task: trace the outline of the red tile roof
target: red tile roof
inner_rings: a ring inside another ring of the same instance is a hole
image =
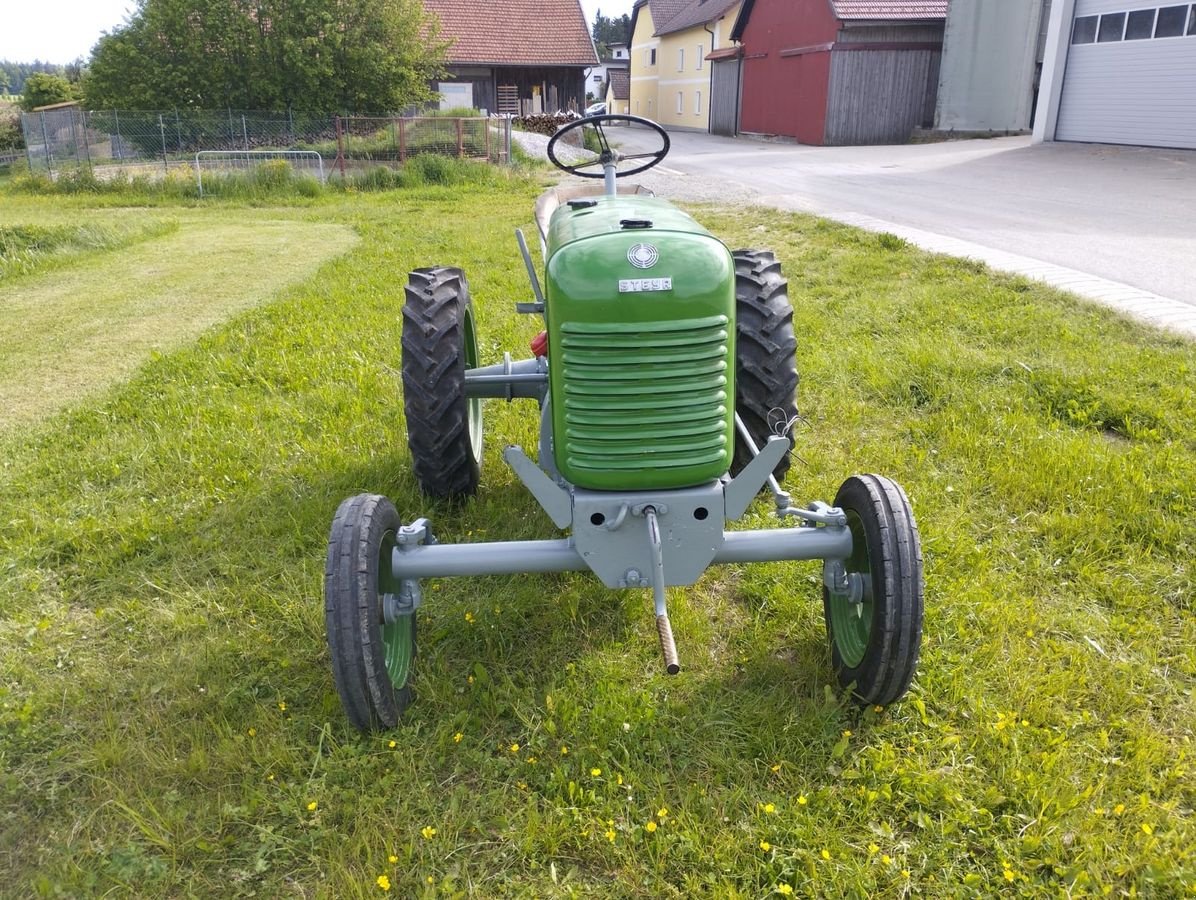
[[[831,5],[836,17],[842,20],[899,20],[922,19],[945,19],[949,0],[831,0]]]
[[[630,100],[630,74],[628,70],[622,69],[611,69],[608,74],[610,87],[615,100]]]
[[[679,31],[711,22],[726,14],[728,10],[737,5],[741,0],[690,0],[683,9],[672,17],[663,25],[654,19],[657,29],[656,34],[661,35]]]
[[[447,54],[447,62],[451,65],[487,64],[491,65],[558,66],[595,66],[598,61],[579,0],[423,0],[426,9],[437,15],[441,24],[441,36],[454,41]]]

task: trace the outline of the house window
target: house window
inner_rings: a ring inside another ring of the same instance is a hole
[[[683,71],[684,67],[684,48],[678,48],[678,56],[677,71]]]
[[[704,45],[699,44],[697,48],[696,69],[700,71],[703,67],[704,49]]]
[[[1132,11],[1128,15],[1125,36],[1125,40],[1151,39],[1154,29],[1155,13],[1154,9]]]
[[[677,107],[676,111],[679,114],[683,113],[683,92],[678,91],[676,95],[677,103]]]
[[[700,115],[702,110],[701,111],[701,106],[702,96],[700,90],[695,93],[695,100],[694,111],[695,115]]]
[[[1096,42],[1117,42],[1122,40],[1125,25],[1126,13],[1102,14]]]
[[[1099,16],[1083,16],[1075,19],[1073,30],[1072,41],[1073,44],[1089,44],[1095,42]]]
[[[656,58],[657,52],[655,48],[653,48],[648,51],[649,59],[648,66],[656,66]]]

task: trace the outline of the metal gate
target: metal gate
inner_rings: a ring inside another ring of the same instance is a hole
[[[741,58],[712,61],[710,116],[709,129],[711,133],[727,136],[733,136],[738,133],[741,90]]]

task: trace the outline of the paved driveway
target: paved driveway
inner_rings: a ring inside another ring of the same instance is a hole
[[[1163,325],[1196,334],[1196,152],[1077,144],[1031,145],[1027,137],[879,147],[822,148],[672,132],[672,149],[662,168],[679,183],[722,182],[720,194],[735,188],[756,202],[816,213],[873,229],[891,231],[930,249],[982,259],[995,267],[1022,272],[1110,304]]]

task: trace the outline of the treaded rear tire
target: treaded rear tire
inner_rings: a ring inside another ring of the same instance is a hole
[[[870,574],[872,594],[862,607],[863,615],[856,621],[848,612],[853,606],[844,598],[831,595],[824,585],[824,612],[833,665],[842,686],[853,687],[857,701],[866,705],[888,705],[903,696],[914,677],[920,652],[923,615],[923,559],[918,529],[907,496],[898,483],[879,475],[855,475],[845,481],[836,495],[835,506],[845,511],[853,536],[853,553],[847,561],[847,571]]]
[[[392,501],[377,494],[362,494],[344,500],[337,510],[330,533],[324,581],[326,633],[337,690],[347,717],[358,730],[367,732],[394,727],[412,699],[411,674],[417,650],[415,613],[398,617],[392,625],[383,626],[382,588],[396,588],[387,582],[389,558],[401,522]],[[387,667],[388,655],[398,662],[393,673]]]
[[[787,294],[787,281],[781,273],[781,266],[772,252],[759,250],[735,250],[733,254],[736,272],[736,410],[759,448],[775,433],[773,426],[778,421],[790,422],[797,416],[796,391],[799,379],[796,362],[796,341],[793,324],[793,310]],[[737,473],[752,460],[752,454],[737,434],[731,472]],[[773,471],[779,482],[789,469],[792,454],[787,452]]]
[[[433,498],[460,498],[474,495],[479,483],[482,446],[480,400],[470,400],[465,394],[465,370],[477,364],[477,353],[473,327],[473,312],[467,279],[461,269],[453,267],[432,267],[413,270],[405,290],[402,336],[402,377],[408,438],[415,476],[423,493]]]

